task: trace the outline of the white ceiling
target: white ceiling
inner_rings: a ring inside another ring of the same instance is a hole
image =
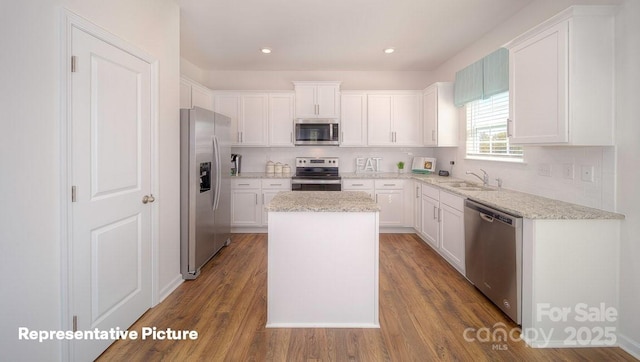
[[[203,69],[214,70],[432,70],[520,10],[533,0],[175,0],[181,8],[181,52],[183,57]],[[267,56],[259,52],[262,47],[272,48],[273,52]],[[394,47],[397,52],[385,56],[383,48]]]

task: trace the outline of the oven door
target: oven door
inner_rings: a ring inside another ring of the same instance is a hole
[[[312,180],[298,179],[293,179],[292,182],[292,191],[341,191],[341,180],[318,180],[316,179]]]

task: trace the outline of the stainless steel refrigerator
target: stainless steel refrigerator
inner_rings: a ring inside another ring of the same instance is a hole
[[[205,264],[224,246],[230,242],[230,176],[229,161],[231,156],[230,127],[230,118],[199,107],[180,110],[180,149],[181,164],[180,168],[181,210],[181,272],[184,279],[194,279],[199,275],[201,267]]]

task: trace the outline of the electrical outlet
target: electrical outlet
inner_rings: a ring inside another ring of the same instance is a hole
[[[574,165],[572,164],[563,164],[563,178],[573,180],[574,178]]]
[[[581,168],[581,180],[585,182],[594,182],[594,167],[590,165],[582,165]]]
[[[551,165],[546,163],[544,163],[538,165],[538,175],[550,177],[551,175]]]

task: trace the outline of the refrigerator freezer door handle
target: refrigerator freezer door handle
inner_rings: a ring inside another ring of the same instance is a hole
[[[217,210],[219,204],[221,180],[221,172],[220,153],[218,139],[214,135],[213,140],[213,144],[214,160],[215,164],[213,169],[215,170],[216,174],[216,178],[215,183],[216,181],[215,189],[213,193],[213,210]]]

